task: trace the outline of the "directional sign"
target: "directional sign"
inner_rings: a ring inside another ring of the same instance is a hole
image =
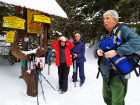
[[[11,31],[10,31],[6,33],[6,38],[11,37],[13,38],[15,36],[15,32]]]
[[[40,34],[41,32],[41,23],[39,22],[34,22],[33,19],[33,15],[38,15],[42,13],[32,10],[28,9],[27,12],[27,32],[30,33]]]
[[[3,27],[13,28],[17,29],[21,29],[24,30],[25,28],[25,20],[15,16],[4,16],[3,19]]]
[[[10,31],[6,33],[6,38],[5,42],[13,43],[14,41],[15,32],[11,31]]]
[[[5,42],[13,43],[14,42],[14,38],[6,38]]]
[[[51,18],[47,16],[43,15],[33,15],[33,21],[44,23],[51,23]]]

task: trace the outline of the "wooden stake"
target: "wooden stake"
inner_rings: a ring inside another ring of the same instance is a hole
[[[27,41],[26,43],[24,39],[28,37],[27,30],[27,10],[28,9],[24,8],[23,13],[23,18],[26,20],[25,25],[25,30],[23,32],[23,42],[22,43],[23,51],[27,51],[28,49],[28,43]]]
[[[18,29],[14,30],[16,31],[15,40],[16,38],[15,44],[18,48],[19,35],[19,30]],[[20,17],[20,7],[19,6],[15,6],[15,16]]]
[[[43,36],[44,24],[45,23],[41,23],[41,28],[40,41],[40,51],[42,51],[42,49],[43,41],[42,43]]]

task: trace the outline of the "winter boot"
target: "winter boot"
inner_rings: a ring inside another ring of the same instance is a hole
[[[80,84],[80,87],[82,87],[84,83],[82,81]]]

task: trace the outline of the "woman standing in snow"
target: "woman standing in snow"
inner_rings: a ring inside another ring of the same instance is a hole
[[[82,39],[80,34],[78,33],[76,33],[74,37],[75,37],[75,38],[74,42],[73,42],[75,46],[74,47],[71,51],[71,55],[73,56],[73,61],[76,60],[76,74],[73,73],[72,79],[73,77],[73,82],[76,82],[77,81],[77,77],[78,67],[79,69],[80,83],[80,87],[84,84],[85,80],[84,66],[84,62],[86,61],[84,54],[85,56],[85,45]]]
[[[63,36],[61,37],[56,40],[55,41],[52,45],[53,49],[54,48],[56,52],[56,66],[58,66],[58,70],[59,82],[59,89],[61,94],[65,93],[67,91],[68,87],[68,76],[70,68],[70,65],[72,65],[72,61],[70,55],[70,51],[74,46],[74,44],[68,40]]]

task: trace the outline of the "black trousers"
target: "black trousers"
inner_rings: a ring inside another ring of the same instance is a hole
[[[67,91],[68,87],[68,76],[70,68],[70,67],[67,66],[66,63],[60,63],[60,66],[58,66],[58,70],[59,82],[59,88],[63,90],[61,91]]]

